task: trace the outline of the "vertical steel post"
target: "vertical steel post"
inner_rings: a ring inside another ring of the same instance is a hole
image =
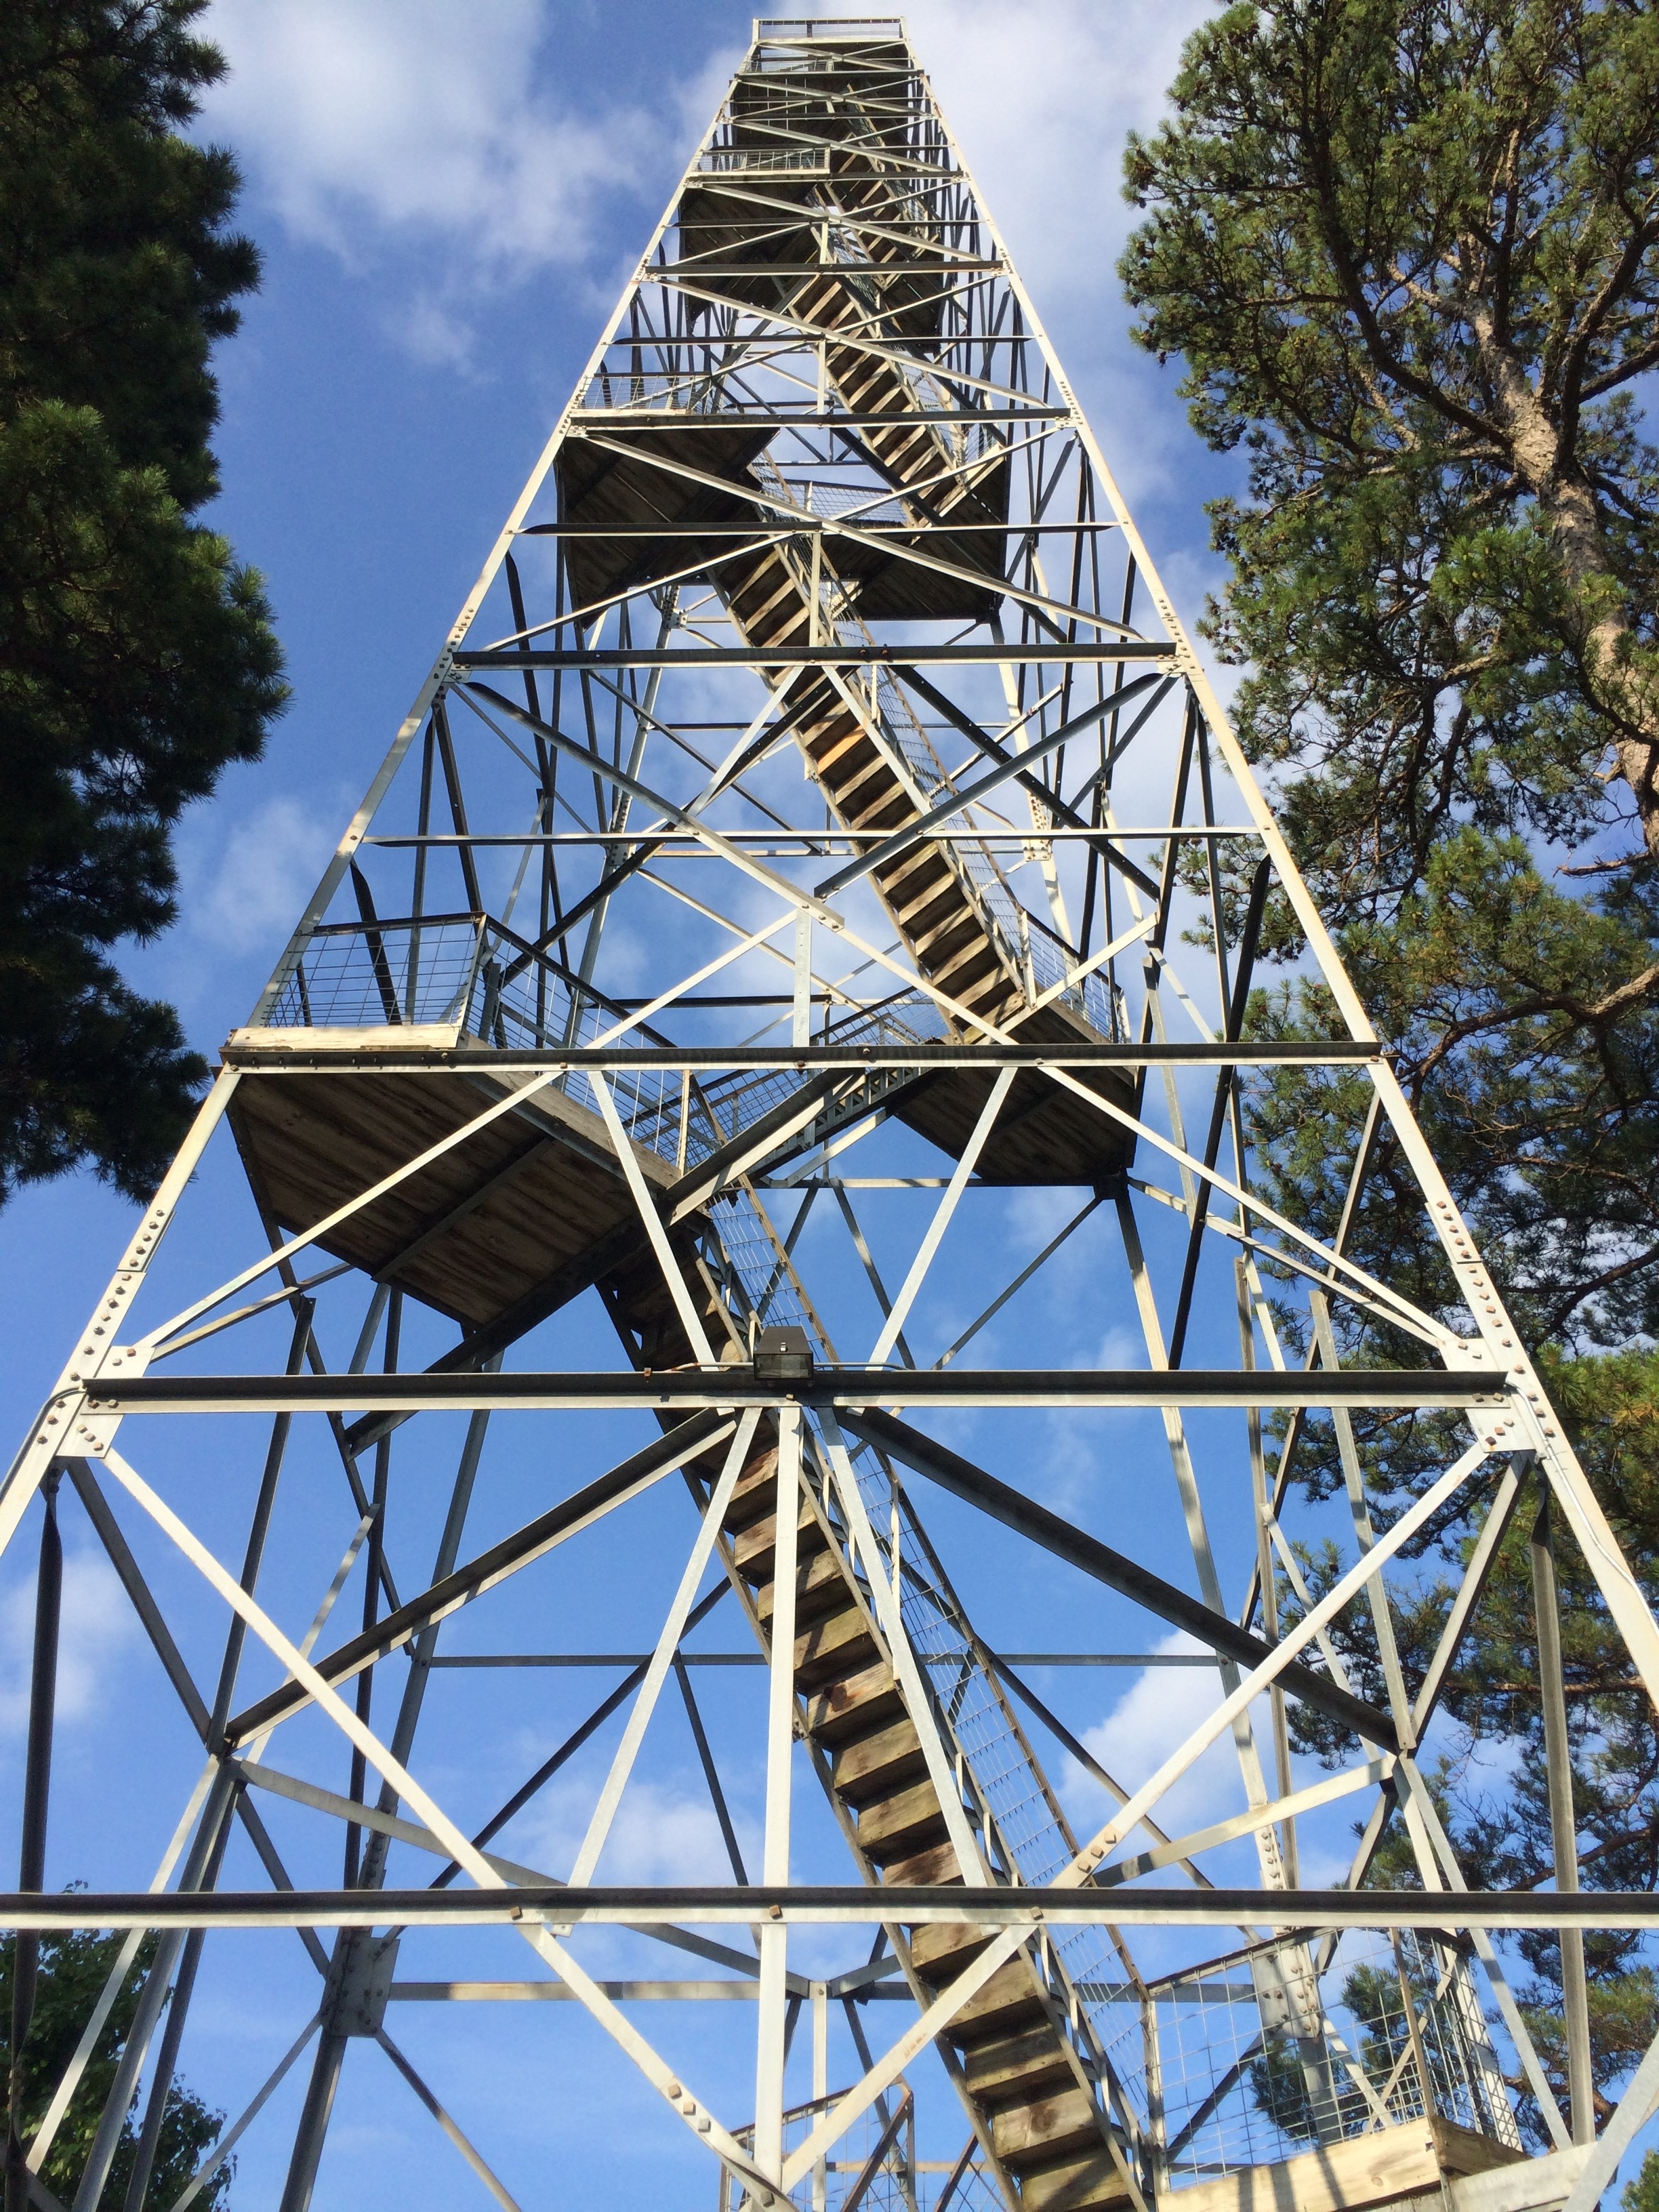
[[[803,904],[797,909],[793,975],[792,1042],[801,1047],[811,1044],[812,916],[810,909]]]
[[[62,1590],[62,1547],[55,1509],[60,1472],[54,1465],[41,1484],[45,1515],[39,1554],[29,1712],[19,1863],[20,1891],[43,1890]],[[26,2212],[30,2200],[30,2180],[22,2136],[26,2099],[25,2048],[33,2015],[38,1980],[40,1935],[21,1929],[15,1933],[10,2027],[10,2057],[4,2183],[5,2212]]]
[[[815,2108],[822,2109],[826,2104],[829,2094],[828,2053],[829,2002],[827,1982],[814,1979],[810,1985],[811,2008],[812,2059],[811,2095]],[[812,2212],[826,2212],[828,2160],[820,2159],[812,2168],[811,2198]]]
[[[307,2212],[343,2059],[346,2039],[338,2030],[325,2029],[321,2035],[295,2136],[279,2212]]]
[[[776,1501],[768,1718],[765,1815],[762,1881],[764,1887],[785,1886],[789,1881],[792,1766],[795,1709],[793,1671],[797,1571],[797,1528],[800,1504],[801,1416],[799,1406],[789,1403],[777,1411]],[[784,2010],[787,1996],[787,1928],[764,1924],[761,1927],[756,2104],[755,2158],[761,2172],[781,2179],[785,2059]]]
[[[1557,1892],[1570,1894],[1579,1888],[1576,1826],[1548,1490],[1541,1486],[1540,1503],[1530,1543],[1553,1850]],[[1576,1928],[1559,1930],[1568,2060],[1572,2141],[1585,2145],[1595,2139],[1595,2112],[1583,1933]]]

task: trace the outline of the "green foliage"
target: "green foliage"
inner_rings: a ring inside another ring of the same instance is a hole
[[[1553,1881],[1554,1861],[1546,1778],[1531,1553],[1535,1492],[1517,1510],[1497,1552],[1480,1606],[1445,1685],[1441,1709],[1457,1726],[1458,1747],[1430,1780],[1472,1887],[1537,1887]],[[1659,1889],[1659,1765],[1651,1708],[1581,1553],[1562,1536],[1558,1520],[1553,1549],[1582,1877],[1587,1886],[1615,1889]],[[1626,1555],[1637,1569],[1650,1604],[1659,1605],[1659,1352],[1570,1357],[1547,1346],[1539,1361],[1547,1388]],[[1601,1930],[1586,1935],[1594,2073],[1598,2095],[1626,2075],[1659,2029],[1659,1987],[1639,1934]],[[1534,1929],[1516,1940],[1528,1977],[1516,1990],[1547,2073],[1565,2101],[1566,2066],[1559,1946],[1553,1932]],[[1409,1592],[1393,1591],[1395,1635],[1408,1689],[1415,1693],[1437,1644],[1456,1584],[1446,1574],[1427,1575]],[[1334,1625],[1333,1639],[1356,1689],[1386,1705],[1386,1685],[1368,1614],[1352,1607]],[[1398,1819],[1390,1824],[1367,1880],[1372,1887],[1420,1887],[1414,1853]],[[1333,1765],[1352,1756],[1354,1740],[1304,1705],[1291,1711],[1292,1740]],[[1316,1598],[1335,1583],[1346,1565],[1334,1544],[1302,1550],[1303,1573]],[[1522,2120],[1540,2145],[1547,2141],[1528,2088],[1517,2075]],[[1451,1540],[1460,1570],[1479,1539],[1478,1527]]]
[[[1647,2152],[1637,2177],[1626,2186],[1621,2197],[1622,2212],[1659,2212],[1659,2150]]]
[[[1189,41],[1164,127],[1130,146],[1125,188],[1146,212],[1121,265],[1146,346],[1185,359],[1183,392],[1201,434],[1242,461],[1243,489],[1211,509],[1231,580],[1206,627],[1224,657],[1243,666],[1237,726],[1435,1153],[1651,1603],[1659,1589],[1659,453],[1644,439],[1639,404],[1659,354],[1659,16],[1644,0],[1287,0],[1227,8]],[[1446,1710],[1465,1733],[1438,1785],[1472,1884],[1545,1881],[1553,1874],[1535,1675],[1528,1510],[1510,1530],[1447,1690]],[[1577,1816],[1588,1875],[1611,1887],[1659,1887],[1659,1735],[1586,1564],[1556,1531]],[[1268,1073],[1251,1079],[1257,1182],[1273,1205],[1327,1235],[1337,1224],[1370,1086],[1336,1071],[1316,1089]],[[1352,1254],[1460,1332],[1472,1327],[1404,1158],[1382,1139],[1352,1229]],[[1597,1935],[1588,1942],[1596,2082],[1614,2083],[1659,2024],[1659,1993],[1634,1942]],[[1461,1450],[1468,1432],[1444,1414],[1357,1420],[1367,1488],[1383,1522]],[[1287,972],[1255,994],[1249,1024],[1261,1036],[1331,1034],[1335,1010],[1306,974],[1295,919],[1275,902],[1262,949]],[[1426,1534],[1399,1630],[1408,1687],[1422,1680],[1450,1594],[1434,1554],[1467,1555],[1476,1532],[1461,1510]],[[1543,1936],[1524,1939],[1524,2002],[1548,2069],[1562,2079],[1559,1956]],[[1420,1342],[1340,1301],[1333,1316],[1342,1355],[1360,1364],[1418,1364]],[[1369,1619],[1356,1607],[1336,1629],[1357,1687],[1381,1703],[1386,1692]],[[1333,1431],[1310,1424],[1297,1471],[1316,1498],[1341,1488]],[[1389,1833],[1370,1880],[1417,1880],[1404,1838]],[[1509,1739],[1501,1785],[1468,1754],[1474,1733]],[[1339,1739],[1304,1706],[1296,1716],[1304,1747],[1337,1753]],[[1334,1550],[1304,1561],[1316,1591],[1340,1571]],[[1231,855],[1226,902],[1236,908],[1249,862]]]
[[[1241,718],[1259,757],[1320,769],[1306,860],[1323,864],[1341,896],[1386,905],[1415,881],[1437,830],[1463,811],[1484,827],[1573,836],[1608,812],[1584,773],[1611,743],[1643,817],[1659,820],[1652,785],[1659,459],[1641,438],[1629,386],[1655,364],[1653,195],[1659,160],[1659,20],[1638,0],[1291,0],[1280,8],[1231,7],[1188,44],[1166,126],[1129,149],[1127,191],[1150,211],[1121,264],[1147,346],[1185,357],[1193,420],[1213,446],[1248,452],[1250,496],[1213,511],[1234,575],[1217,629],[1224,648],[1255,663]]]
[[[123,1939],[115,1934],[78,1931],[42,1936],[35,2008],[23,2051],[26,2141],[33,2137],[115,1961]],[[63,2203],[72,2200],[93,2144],[101,2112],[133,2020],[143,1981],[154,1954],[155,1938],[146,1938],[124,1983],[45,2163],[42,2179]],[[175,2083],[169,2097],[147,2202],[154,2207],[173,2204],[219,2133],[224,2116],[209,2111],[199,2098]],[[118,2207],[124,2201],[137,2149],[138,2117],[136,2109],[126,2119],[101,2203]],[[15,1937],[0,1936],[0,2052],[6,2078],[11,2063],[9,2040]],[[209,2208],[225,2204],[234,2161],[228,2160],[196,2201]]]
[[[1659,893],[1648,863],[1553,880],[1547,848],[1601,839],[1635,815],[1659,838],[1652,779],[1659,583],[1659,455],[1640,438],[1631,387],[1659,362],[1654,318],[1659,240],[1659,19],[1646,6],[1565,0],[1297,0],[1279,9],[1230,8],[1189,43],[1164,129],[1130,147],[1127,189],[1149,211],[1122,264],[1145,343],[1185,357],[1193,419],[1212,444],[1248,455],[1249,492],[1212,510],[1232,578],[1210,627],[1225,656],[1249,664],[1237,703],[1242,741],[1272,772],[1281,821],[1481,1243],[1533,1341],[1573,1330],[1604,1345],[1659,1328],[1659,1132],[1655,1124]],[[1344,1146],[1318,1144],[1352,1127],[1352,1085],[1334,1085],[1326,1128],[1280,1116],[1282,1195],[1328,1212]],[[1378,1202],[1368,1227],[1371,1255],[1419,1264],[1416,1216]],[[1293,986],[1259,1011],[1276,1028],[1324,1026],[1320,995]],[[1268,953],[1300,950],[1287,909],[1266,931]]]
[[[1528,1341],[1565,1336],[1601,1346],[1659,1331],[1659,1022],[1654,994],[1659,946],[1659,873],[1644,864],[1589,901],[1547,883],[1521,838],[1451,826],[1431,847],[1419,881],[1389,915],[1357,915],[1340,929],[1342,950],[1362,999],[1397,1052],[1397,1068],[1437,1157]],[[1261,1164],[1283,1200],[1332,1224],[1340,1212],[1364,1090],[1352,1077],[1328,1079],[1311,1112],[1307,1089],[1270,1076],[1253,1086],[1262,1132]],[[1364,1263],[1399,1271],[1401,1287],[1467,1327],[1423,1208],[1406,1200],[1411,1180],[1390,1139],[1382,1146],[1352,1249]],[[1267,1034],[1330,1030],[1323,993],[1300,981],[1258,994],[1254,1020]]]
[[[1410,2118],[1422,2109],[1398,1974],[1393,1966],[1363,1962],[1346,1974],[1340,2004],[1358,2026],[1356,2057],[1367,2079],[1398,2120]],[[1257,2106],[1292,2142],[1312,2144],[1321,2140],[1316,2104],[1295,2042],[1281,2031],[1275,2033],[1246,2069],[1250,2093]],[[1434,2018],[1437,1974],[1423,1971],[1425,1953],[1413,1951],[1407,1963],[1407,1978],[1419,2022]],[[1453,2087],[1448,2071],[1434,2063],[1439,2046],[1437,2040],[1429,2045],[1436,2096],[1444,2098]],[[1427,1956],[1437,1969],[1443,1963],[1434,1952]]]
[[[1256,2106],[1291,2143],[1298,2145],[1316,2143],[1320,2132],[1313,2099],[1304,2075],[1300,2056],[1293,2039],[1277,2033],[1269,2037],[1259,2052],[1247,2063],[1244,2074],[1250,2097]]]
[[[226,229],[237,185],[229,155],[194,147],[173,127],[195,112],[195,91],[222,71],[217,52],[187,34],[203,0],[16,0],[0,17],[0,725],[8,832],[0,860],[0,1197],[15,1182],[52,1175],[83,1159],[130,1195],[146,1196],[178,1137],[205,1071],[169,1007],[131,993],[107,955],[124,938],[149,939],[173,920],[175,876],[168,833],[186,805],[209,793],[226,763],[258,757],[266,725],[284,702],[279,654],[258,577],[235,562],[225,539],[187,518],[217,489],[207,437],[218,411],[209,349],[237,325],[234,300],[258,281],[255,249]]]

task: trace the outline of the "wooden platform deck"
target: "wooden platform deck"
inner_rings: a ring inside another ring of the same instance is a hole
[[[1458,2203],[1450,2185],[1462,2179],[1547,2163],[1528,2160],[1524,2153],[1435,2117],[1367,2132],[1276,2163],[1244,2167],[1231,2174],[1174,2191],[1159,2203],[1187,2212],[1356,2212],[1396,2204]],[[1469,2201],[1543,2205],[1553,2201],[1553,2174],[1535,2196],[1521,2188],[1472,2194]]]
[[[517,1315],[526,1327],[576,1295],[644,1239],[638,1213],[602,1118],[556,1091],[544,1088],[319,1238],[323,1250],[418,1298],[473,1331]],[[457,1130],[526,1078],[490,1073],[482,1050],[478,1072],[289,1073],[242,1081],[229,1108],[229,1119],[255,1195],[271,1220],[289,1233],[305,1230]],[[675,1182],[674,1166],[643,1145],[634,1154],[649,1184],[665,1192]]]
[[[557,1089],[542,1089],[323,1234],[319,1249],[504,1345],[647,1247],[644,1231],[605,1123],[598,1113]],[[270,1223],[289,1234],[307,1230],[456,1132],[528,1079],[521,1072],[492,1069],[490,1051],[479,1046],[476,1068],[364,1068],[359,1031],[241,1031],[245,1073],[228,1115],[252,1189]],[[1114,1124],[1035,1072],[1018,1078],[979,1165],[982,1180],[1012,1183],[1091,1183],[1115,1142]],[[929,1072],[888,1093],[886,1103],[951,1157],[958,1155],[989,1092],[988,1073]],[[706,1161],[682,1176],[660,1151],[637,1142],[630,1148],[642,1176],[670,1216],[709,1171]],[[287,1066],[289,1047],[335,1047],[360,1062],[350,1072]],[[695,1213],[673,1232],[690,1251]],[[733,1142],[740,1149],[763,1126],[754,1121]]]

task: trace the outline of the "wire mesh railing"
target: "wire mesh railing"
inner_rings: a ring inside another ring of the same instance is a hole
[[[1421,1933],[1344,1935],[1319,1961],[1319,2033],[1304,2048],[1285,2024],[1273,1956],[1198,1966],[1146,1990],[1125,1978],[1108,1929],[1097,1926],[1046,1938],[1042,1964],[1059,2005],[1081,2030],[1086,2061],[1138,2137],[1158,2189],[1176,2189],[1430,2114],[1514,2149],[1522,2148],[1516,2122],[1466,1957],[1455,1947]],[[948,1742],[959,1753],[981,1814],[994,1872],[1024,1887],[1048,1883],[1074,1856],[1077,1843],[907,1498],[872,1451],[855,1448],[852,1462],[881,1556],[876,1571],[890,1578],[896,1547],[902,1620]],[[716,1210],[714,1228],[733,1296],[766,1323],[802,1326],[827,1357],[821,1336],[777,1261],[777,1246],[748,1194],[736,1192]],[[1308,1971],[1305,1939],[1286,1948],[1286,1973]]]
[[[270,1029],[342,1029],[384,1032],[441,1030],[483,1048],[560,1051],[607,1045],[618,1052],[672,1043],[666,1036],[491,918],[476,912],[328,924],[313,930],[284,977],[266,1019]],[[614,1068],[605,1079],[629,1135],[684,1172],[701,1164],[793,1097],[808,1078],[786,1064],[702,1073],[660,1066]],[[930,1002],[921,993],[902,994],[871,1007],[852,1006],[817,1034],[827,1044],[904,1046],[939,1038],[943,1026]],[[902,1066],[869,1069],[859,1080],[860,1111],[909,1075]],[[589,1073],[579,1067],[561,1079],[565,1094],[598,1113],[599,1103]]]
[[[1425,2117],[1437,2118],[1519,2151],[1521,2136],[1466,1960],[1454,1946],[1419,1931],[1349,1931],[1336,1944],[1321,1977],[1322,2031],[1312,2050],[1300,2043],[1263,1998],[1262,1972],[1273,1952],[1194,1968],[1154,1990],[1164,2119],[1160,2159],[1168,2188],[1211,2179]]]
[[[872,1569],[891,1581],[896,1553],[901,1616],[945,1737],[959,1755],[978,1808],[989,1861],[998,1876],[1023,1887],[1045,1883],[1075,1856],[1074,1838],[908,1500],[872,1450],[856,1444],[850,1459],[882,1557]],[[1085,2045],[1085,2063],[1108,2088],[1145,2069],[1140,2064],[1141,2019],[1137,1994],[1114,1974],[1110,1938],[1100,1929],[1079,1929],[1045,1949],[1044,1962],[1062,2016],[1070,2016]],[[739,1190],[710,1210],[716,1261],[739,1312],[766,1325],[804,1328],[820,1358],[830,1355],[815,1317],[804,1308],[753,1198]],[[1125,2115],[1139,2130],[1147,2122],[1143,2093],[1141,2107]]]

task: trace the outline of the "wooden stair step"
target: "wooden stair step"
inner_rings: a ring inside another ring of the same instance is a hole
[[[916,945],[919,955],[927,957],[928,975],[937,986],[960,998],[969,977],[981,972],[1001,975],[1001,963],[991,942],[978,924],[977,917],[969,908],[966,915],[973,924],[959,947],[953,945],[950,932],[942,927]]]
[[[1024,2166],[1049,2163],[1060,2153],[1083,2151],[1101,2142],[1097,2107],[1088,2092],[1074,2081],[1048,2094],[999,2107],[992,2115],[992,2138],[998,2154],[1017,2171]]]
[[[750,1522],[738,1533],[732,1547],[734,1561],[739,1571],[752,1583],[763,1577],[770,1577],[775,1550],[776,1518],[775,1510]],[[809,1554],[823,1549],[827,1542],[819,1518],[803,1498],[797,1522],[798,1559],[804,1560]],[[725,1526],[730,1534],[732,1526],[729,1514]]]
[[[798,1688],[819,1689],[835,1675],[842,1675],[868,1667],[878,1656],[876,1641],[860,1607],[852,1604],[810,1624],[796,1639],[793,1662]]]
[[[947,911],[954,910],[972,915],[972,909],[957,878],[947,866],[910,879],[902,896],[895,894],[890,883],[883,879],[880,886],[897,921],[908,934],[922,939],[939,927]]]
[[[775,1510],[776,1447],[768,1447],[749,1462],[741,1472],[727,1506],[722,1526],[728,1536],[748,1528],[759,1519],[774,1517]]]
[[[893,858],[874,873],[885,895],[896,904],[914,903],[928,884],[952,884],[961,891],[961,882],[944,848],[924,841]]]
[[[970,1923],[929,1923],[915,1929],[908,1939],[912,1960],[921,1978],[936,1991],[955,1978],[990,1942],[993,1932]]]
[[[913,878],[934,882],[955,881],[954,872],[939,847],[923,841],[875,872],[884,892],[896,902],[908,895],[905,888]]]
[[[821,1549],[799,1566],[796,1580],[797,1620],[803,1625],[844,1605],[849,1591],[845,1571],[837,1555],[827,1549]],[[775,1583],[769,1579],[756,1591],[757,1614],[763,1621],[771,1620],[775,1607]]]
[[[1054,2087],[1076,2083],[1065,2045],[1052,2023],[1045,2020],[1042,2025],[1005,2037],[989,2039],[971,2047],[964,2061],[964,2077],[973,2095],[987,2106],[1031,2101]]]
[[[1018,2179],[1023,2212],[1088,2212],[1130,2202],[1128,2185],[1104,2146],[1022,2171]]]
[[[896,781],[890,779],[880,787],[882,794],[876,802],[861,806],[849,805],[842,811],[842,819],[849,828],[890,834],[911,819],[915,811],[908,795]]]
[[[838,1749],[834,1759],[833,1782],[838,1796],[854,1807],[860,1807],[874,1797],[925,1777],[927,1769],[920,1735],[911,1719],[905,1716],[870,1734],[845,1742]]]
[[[939,988],[951,988],[956,975],[963,980],[988,962],[994,969],[999,964],[975,912],[964,902],[951,903],[926,930],[906,932],[919,963]]]
[[[838,788],[873,757],[890,771],[890,763],[862,719],[837,697],[811,709],[802,709],[802,738],[822,781],[830,788]]]
[[[879,1869],[883,1883],[906,1886],[957,1885],[963,1880],[954,1847],[947,1838],[944,1842],[931,1846],[907,1859],[890,1863]]]
[[[749,600],[736,603],[740,617],[758,635],[758,641],[768,647],[787,642],[795,632],[807,626],[807,615],[796,580],[783,563],[774,561],[761,570],[750,573]],[[790,620],[773,625],[767,619],[776,611],[789,616]],[[756,575],[762,579],[757,587],[755,582]]]
[[[904,1704],[890,1665],[882,1661],[828,1683],[806,1699],[806,1726],[809,1735],[819,1744],[833,1747],[904,1713]]]
[[[860,1849],[878,1864],[932,1844],[948,1833],[939,1802],[931,1780],[925,1779],[872,1801],[858,1811],[858,1838]]]
[[[1001,2038],[1021,2027],[1047,2021],[1030,1961],[1021,1954],[1006,1962],[959,2011],[945,2032],[951,2041],[963,2046],[994,2036]]]
[[[859,743],[842,750],[830,769],[819,775],[818,781],[835,812],[847,827],[890,832],[912,817],[914,804],[884,759],[868,757],[868,741],[860,732]]]
[[[877,753],[874,757],[857,767],[844,760],[838,761],[836,780],[830,786],[835,807],[844,821],[860,826],[874,828],[889,826],[876,817],[886,813],[893,817],[893,826],[908,818],[914,810],[910,798],[893,774],[889,764]],[[881,795],[871,803],[874,793]]]

